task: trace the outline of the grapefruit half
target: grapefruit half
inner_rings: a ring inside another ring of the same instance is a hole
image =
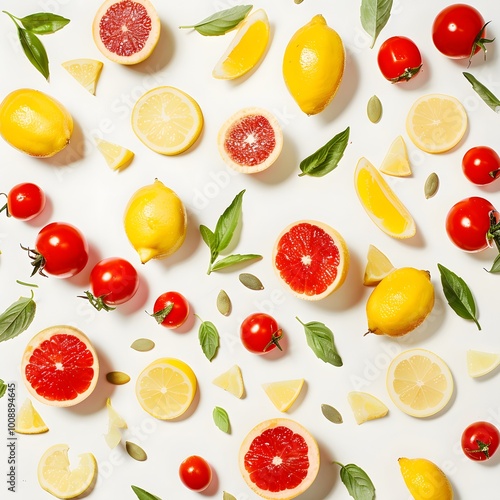
[[[240,471],[244,479],[252,490],[261,497],[267,499],[292,499],[306,491],[314,481],[318,473],[320,462],[320,456],[318,446],[313,436],[302,425],[292,420],[284,418],[278,418],[265,421],[254,427],[244,439],[239,451],[239,461]]]
[[[86,334],[71,326],[61,325],[47,328],[41,331],[30,340],[24,352],[21,367],[22,377],[29,392],[38,400],[48,405],[64,407],[76,405],[88,397],[96,386],[99,371],[97,355]]]
[[[126,65],[133,65],[141,62],[151,55],[158,42],[161,29],[161,22],[154,7],[149,0],[106,0],[98,10],[94,18],[92,29],[93,38],[96,45],[103,55],[114,62]]]
[[[248,174],[260,172],[271,166],[277,159],[281,151],[283,143],[283,136],[280,124],[274,115],[265,109],[254,107],[242,109],[230,117],[222,126],[218,135],[218,148],[221,156],[225,163],[237,171]]]
[[[336,230],[326,224],[317,221],[303,220],[291,224],[284,229],[278,237],[273,250],[273,266],[279,278],[294,295],[302,299],[311,300],[319,300],[324,298],[340,287],[345,280],[349,266],[349,252],[344,239]]]

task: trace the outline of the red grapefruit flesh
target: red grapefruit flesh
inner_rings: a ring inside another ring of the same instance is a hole
[[[273,252],[273,266],[278,276],[293,294],[300,298],[308,300],[320,300],[327,296],[340,287],[345,280],[349,265],[349,252],[344,239],[337,231],[322,222],[303,220],[291,224],[282,231],[275,244]]]
[[[86,399],[93,391],[97,382],[99,369],[97,355],[88,338],[79,330],[70,326],[61,325],[51,327],[41,331],[31,339],[23,355],[21,370],[24,381],[29,392],[38,400],[46,404],[54,406],[72,406]]]
[[[240,448],[239,455],[240,472],[251,489],[262,498],[283,500],[294,498],[308,489],[314,481],[318,473],[320,462],[320,456],[318,447],[314,438],[303,426],[292,420],[284,418],[279,418],[265,421],[253,428],[244,440]]]
[[[115,62],[126,65],[132,65],[143,61],[150,56],[158,42],[161,29],[161,23],[155,9],[149,0],[106,0],[99,9],[94,18],[92,30],[94,40],[99,50],[109,59]]]
[[[275,162],[281,151],[283,143],[283,137],[281,128],[277,119],[269,111],[259,108],[246,108],[237,112],[226,121],[221,128],[218,135],[218,146],[222,159],[232,168],[242,173],[255,173],[265,170]]]

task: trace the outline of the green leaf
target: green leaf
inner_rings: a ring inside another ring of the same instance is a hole
[[[150,493],[139,487],[132,485],[131,487],[134,492],[137,496],[139,500],[161,500],[161,498],[155,495]]]
[[[337,462],[333,462],[341,467],[340,472],[340,476],[350,495],[352,497],[356,500],[375,500],[375,488],[369,477],[361,468],[354,464],[343,465]]]
[[[473,89],[486,104],[494,111],[498,113],[500,110],[500,100],[485,86],[480,82],[471,74],[467,72],[463,72],[463,74],[467,80],[471,83]]]
[[[219,260],[212,266],[211,270],[216,271],[250,260],[261,259],[262,257],[261,255],[253,254],[234,254],[223,258]]]
[[[28,328],[35,316],[36,308],[36,304],[33,298],[33,292],[30,298],[21,297],[4,311],[0,316],[0,342],[12,339],[20,334]]]
[[[393,3],[393,0],[361,0],[360,16],[362,27],[372,38],[372,43],[370,48],[373,48],[377,38],[381,31],[389,20]]]
[[[217,329],[213,323],[209,321],[202,321],[202,322],[199,328],[198,335],[200,344],[205,355],[210,362],[213,359],[216,353],[219,346],[219,334]]]
[[[488,272],[493,273],[500,273],[500,252],[495,258],[491,268]]]
[[[174,307],[174,303],[173,302],[169,302],[166,306],[166,307],[160,310],[155,313],[148,314],[154,318],[157,322],[158,324],[162,324],[163,322],[170,313]]]
[[[2,398],[4,396],[7,389],[7,385],[1,378],[0,381],[0,398]]]
[[[61,29],[68,24],[70,20],[58,15],[44,12],[35,13],[22,18],[17,18],[22,24],[25,29],[31,32],[40,35],[51,34]]]
[[[230,424],[229,417],[227,413],[223,408],[216,406],[213,411],[213,419],[216,426],[222,431],[226,433],[230,433]]]
[[[299,176],[307,175],[317,177],[321,177],[327,174],[336,168],[343,155],[348,143],[349,137],[350,129],[348,126],[344,131],[336,135],[323,146],[314,153],[300,162],[300,168],[302,172]]]
[[[201,34],[205,36],[216,36],[223,35],[237,26],[245,18],[252,8],[252,5],[240,5],[217,12],[212,15],[193,25],[181,26],[178,28],[193,28]]]
[[[455,312],[459,316],[465,319],[473,320],[477,326],[479,330],[482,330],[476,317],[476,305],[472,293],[470,289],[463,279],[458,276],[453,272],[442,265],[438,263],[437,265],[440,272],[442,285],[444,294],[450,306]]]
[[[230,243],[240,219],[242,210],[242,200],[245,190],[243,190],[239,193],[238,193],[231,203],[219,218],[214,232],[217,243],[217,250],[219,253],[225,249]]]
[[[338,367],[343,365],[342,360],[336,349],[334,342],[334,337],[332,331],[327,326],[322,323],[313,321],[305,324],[297,317],[295,318],[303,325],[306,335],[307,343],[319,359]]]
[[[216,241],[214,233],[206,226],[204,225],[200,225],[199,229],[203,240],[207,246],[208,246],[211,251],[216,248]]]
[[[18,27],[18,35],[24,52],[28,59],[37,70],[48,80],[50,72],[49,71],[49,63],[46,51],[42,43],[36,35],[22,28]]]

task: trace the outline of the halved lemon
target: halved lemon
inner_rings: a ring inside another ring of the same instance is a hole
[[[95,95],[97,83],[103,67],[103,63],[97,60],[85,58],[80,58],[66,61],[62,63],[63,68],[67,70],[70,75],[74,78],[89,92],[93,95]]]
[[[98,149],[103,156],[110,168],[114,170],[119,170],[125,167],[130,163],[134,156],[134,153],[124,147],[99,138],[95,138],[96,144]]]
[[[379,172],[366,158],[362,157],[358,162],[355,172],[355,187],[359,200],[369,216],[376,225],[388,235],[398,239],[410,238],[416,234],[416,225],[411,215]]]
[[[218,376],[213,380],[213,384],[227,391],[232,394],[238,398],[242,398],[245,392],[243,380],[241,370],[238,365],[233,365],[231,368]]]
[[[299,395],[304,385],[304,379],[296,379],[292,380],[288,380],[265,383],[261,385],[271,401],[278,410],[282,412],[289,410]]]
[[[401,353],[394,358],[388,368],[386,382],[389,394],[393,402],[400,410],[414,417],[427,417],[435,414],[444,408],[453,395],[454,387],[453,377],[447,365],[439,356],[432,352],[424,349],[411,349]]]
[[[15,432],[22,434],[38,434],[47,432],[49,429],[40,415],[33,405],[30,399],[26,398],[19,410],[16,416],[15,427]]]
[[[474,378],[483,376],[491,372],[500,365],[500,353],[495,353],[472,350],[468,350],[466,354],[467,362],[467,370],[469,375]]]
[[[379,169],[382,173],[398,177],[403,177],[410,176],[412,173],[407,152],[406,145],[402,136],[398,136],[392,143],[383,160]]]
[[[121,429],[127,429],[127,424],[125,421],[112,406],[110,398],[107,398],[106,404],[108,415],[108,431],[105,437],[106,442],[111,449],[115,447],[120,443],[122,436]]]
[[[235,79],[245,74],[255,67],[261,60],[267,48],[270,36],[270,28],[268,18],[266,12],[262,9],[258,9],[247,17],[239,26],[236,34],[230,44],[213,69],[213,77],[220,79]]]
[[[348,393],[348,401],[354,415],[357,424],[359,425],[370,420],[381,418],[387,415],[388,411],[389,411],[387,407],[381,400],[369,393],[357,391],[352,391]]]
[[[395,268],[386,255],[373,245],[370,244],[368,250],[367,257],[367,261],[364,272],[363,283],[366,286],[376,285],[392,271],[395,269]]]
[[[132,128],[139,139],[148,147],[158,153],[166,155],[176,155],[182,153],[192,146],[199,136],[203,127],[204,119],[200,106],[191,96],[179,89],[169,86],[161,86],[146,92],[136,103],[132,112]]]
[[[468,121],[466,110],[459,100],[454,97],[443,94],[429,94],[421,97],[415,101],[407,115],[406,124],[407,133],[414,144],[423,151],[430,153],[440,153],[448,151],[458,144],[466,132]]]

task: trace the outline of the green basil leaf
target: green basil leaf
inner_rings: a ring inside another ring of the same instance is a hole
[[[243,190],[239,193],[238,193],[231,203],[219,218],[214,232],[217,243],[217,250],[219,253],[225,249],[230,243],[240,219],[242,210],[242,200],[245,190]]]
[[[334,342],[334,337],[332,331],[327,326],[322,323],[313,321],[305,324],[297,317],[295,318],[303,325],[306,335],[307,343],[319,359],[338,367],[343,365],[342,360],[336,349]]]
[[[33,33],[40,35],[51,34],[61,29],[68,24],[70,20],[58,15],[44,12],[35,13],[22,18],[17,18],[22,24],[25,29]]]
[[[213,359],[216,353],[219,346],[219,334],[217,329],[213,323],[209,321],[202,321],[202,322],[199,328],[198,335],[200,344],[205,355],[210,362]]]
[[[203,240],[207,246],[208,246],[211,251],[217,246],[215,242],[216,242],[214,233],[206,226],[204,225],[200,225],[199,229]]]
[[[139,500],[161,500],[161,498],[155,495],[150,493],[139,487],[132,485],[131,487],[134,492],[137,496]]]
[[[374,45],[378,36],[389,20],[393,3],[393,0],[362,0],[361,4],[360,13],[361,24],[366,33],[372,37],[371,49]]]
[[[4,396],[7,389],[7,385],[1,378],[0,381],[0,398],[2,398]]]
[[[37,70],[48,80],[49,76],[49,63],[46,51],[42,43],[35,34],[22,28],[18,27],[18,35],[24,52],[28,59]]]
[[[467,72],[463,72],[463,74],[467,80],[471,83],[473,89],[479,96],[492,110],[496,112],[500,112],[500,100],[485,86],[480,82],[471,74]]]
[[[212,15],[193,25],[185,26],[181,26],[178,28],[193,28],[201,34],[205,36],[216,36],[223,35],[237,26],[245,18],[252,8],[252,5],[240,5],[217,12]]]
[[[438,263],[437,265],[440,272],[442,285],[444,294],[450,306],[455,312],[459,316],[465,319],[473,320],[477,326],[479,330],[482,330],[476,317],[476,305],[472,293],[470,289],[463,279],[458,276],[453,272],[442,265]]]
[[[230,424],[229,417],[227,413],[223,408],[216,406],[213,411],[213,419],[216,426],[222,431],[226,433],[230,433]]]
[[[375,500],[375,487],[367,474],[361,468],[354,464],[349,464],[344,466],[335,462],[341,466],[340,472],[340,476],[350,495],[352,497],[356,500]]]
[[[336,168],[343,155],[348,143],[350,129],[348,126],[344,131],[336,135],[323,146],[314,153],[300,162],[300,168],[302,172],[299,176],[309,175],[316,177],[321,177],[327,174]]]
[[[33,298],[33,292],[30,298],[21,297],[4,311],[0,316],[0,342],[12,339],[20,334],[28,328],[35,316],[36,308],[36,304]]]
[[[494,260],[494,261],[491,268],[488,272],[493,273],[500,273],[500,253],[499,253]]]
[[[228,267],[237,264],[250,260],[261,259],[262,257],[261,255],[253,254],[234,254],[223,258],[219,260],[212,266],[211,271],[217,271]]]

